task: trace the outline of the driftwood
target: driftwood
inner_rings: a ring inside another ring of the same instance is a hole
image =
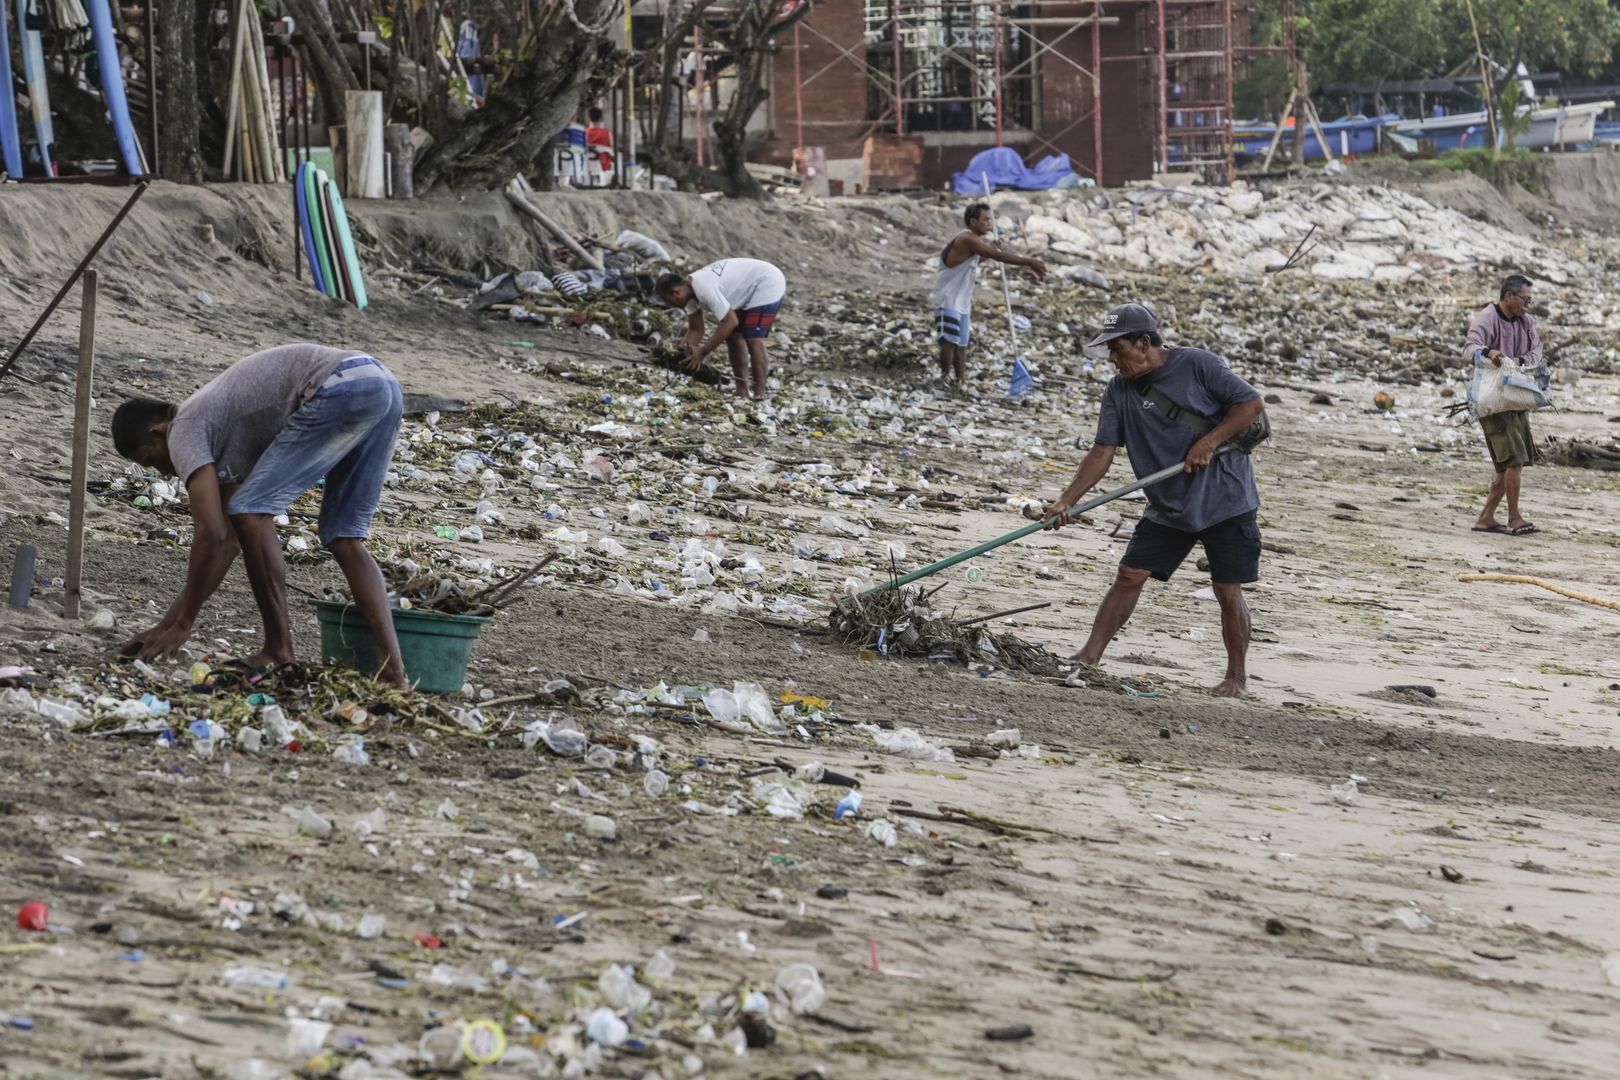
[[[530,187],[521,175],[514,178],[505,188],[506,197],[519,211],[534,219],[555,236],[578,259],[591,268],[600,271],[605,268],[601,260],[587,252],[573,237],[556,222],[534,205],[527,195]]]

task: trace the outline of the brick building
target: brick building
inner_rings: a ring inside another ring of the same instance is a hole
[[[1001,143],[1018,151],[1028,165],[1050,154],[1066,153],[1081,176],[1098,176],[1092,70],[1100,70],[1102,163],[1100,182],[1107,187],[1151,177],[1158,162],[1202,161],[1211,153],[1229,155],[1230,86],[1236,25],[1231,4],[1148,0],[1096,4],[1046,0],[1018,4],[993,0],[822,0],[796,31],[785,31],[773,62],[771,98],[762,112],[753,160],[790,165],[797,146],[820,149],[833,179],[880,188],[940,188],[978,152]]]

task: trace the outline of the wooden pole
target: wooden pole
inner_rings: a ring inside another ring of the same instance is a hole
[[[235,14],[231,72],[229,80],[226,113],[227,124],[225,145],[222,163],[222,172],[228,179],[234,171],[238,180],[242,179],[240,172],[236,167],[235,151],[240,119],[240,101],[243,54],[247,20],[244,13],[242,4],[238,4]]]
[[[97,270],[89,269],[84,273],[80,326],[80,344],[75,403],[72,454],[68,551],[65,580],[64,617],[76,620],[80,614],[90,410],[93,385],[94,347],[97,291]]]
[[[529,185],[520,174],[506,186],[505,192],[509,201],[521,211],[536,220],[556,237],[568,250],[589,267],[599,271],[604,269],[603,263],[580,246],[571,235],[556,222],[537,208],[527,196]]]
[[[1481,93],[1485,108],[1490,134],[1493,155],[1498,147],[1498,127],[1494,104],[1494,87],[1487,68],[1487,64],[1475,17],[1472,0],[1466,0],[1466,5],[1476,49],[1476,55],[1481,77]]]
[[[1285,130],[1282,119],[1292,115],[1297,97],[1297,87],[1291,91],[1284,109],[1279,117],[1277,125],[1262,163],[1261,172],[1269,172],[1273,160]]]

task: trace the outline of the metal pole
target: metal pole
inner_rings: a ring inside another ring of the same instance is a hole
[[[1157,43],[1159,68],[1158,91],[1159,135],[1159,170],[1165,172],[1168,168],[1168,119],[1167,96],[1168,70],[1165,20],[1166,16],[1164,0],[1156,0],[1157,18]]]
[[[63,612],[66,618],[77,619],[80,615],[89,428],[93,378],[97,285],[97,270],[89,269],[84,273],[80,326],[80,344],[75,401],[72,453],[69,529]]]
[[[1101,127],[1103,114],[1101,107],[1102,87],[1101,74],[1101,31],[1102,5],[1101,0],[1095,0],[1091,33],[1093,108],[1094,178],[1099,189],[1103,187],[1103,165],[1104,143]]]
[[[1046,529],[1054,518],[1048,518],[926,566],[866,591],[865,595],[871,596],[894,590],[1039,531]],[[1081,515],[1123,496],[1183,473],[1185,464],[1179,462],[1148,476],[1107,492],[1071,508],[1068,512],[1071,516]]]
[[[804,162],[803,116],[800,27],[796,21],[793,28],[794,67],[794,94],[796,139],[796,145],[802,170]]]
[[[1233,149],[1232,113],[1233,107],[1233,83],[1235,76],[1232,37],[1233,33],[1232,0],[1224,0],[1224,80],[1224,109],[1220,118],[1221,128],[1220,136],[1224,152],[1224,183],[1230,185],[1235,177],[1235,167]]]
[[[8,374],[46,321],[73,286],[83,276],[90,264],[148,187],[150,181],[142,180],[137,185],[133,193],[55,295],[0,369],[0,379]]]
[[[636,127],[637,123],[634,74],[635,54],[633,42],[632,3],[628,0],[624,7],[624,29],[627,58],[626,67],[626,135],[621,141],[626,144],[625,161],[625,171],[621,172],[621,184],[628,189],[633,187],[632,173],[634,169],[636,148]]]
[[[704,71],[701,26],[694,26],[694,53],[695,57],[694,84],[696,95],[695,128],[695,152],[696,162],[701,168],[704,164],[703,101],[703,87]]]
[[[146,19],[145,63],[147,68],[148,84],[149,123],[151,134],[151,170],[154,176],[161,176],[161,166],[159,146],[158,85],[155,63],[155,15],[154,11],[156,0],[147,0],[145,13]]]
[[[893,21],[892,47],[894,98],[894,103],[896,118],[896,134],[902,137],[905,133],[905,119],[904,115],[901,46],[900,38],[901,26],[899,10],[899,0],[891,0],[891,9]]]
[[[1001,0],[992,0],[993,28],[994,105],[995,109],[995,145],[1000,148],[1003,144],[1003,112],[1002,59]]]

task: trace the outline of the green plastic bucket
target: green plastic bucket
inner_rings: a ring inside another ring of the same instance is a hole
[[[407,678],[419,690],[432,693],[453,693],[462,690],[473,645],[489,616],[454,615],[395,608],[391,611]],[[373,633],[368,622],[353,604],[322,600],[312,600],[321,628],[321,656],[369,672],[376,671],[380,663]]]

